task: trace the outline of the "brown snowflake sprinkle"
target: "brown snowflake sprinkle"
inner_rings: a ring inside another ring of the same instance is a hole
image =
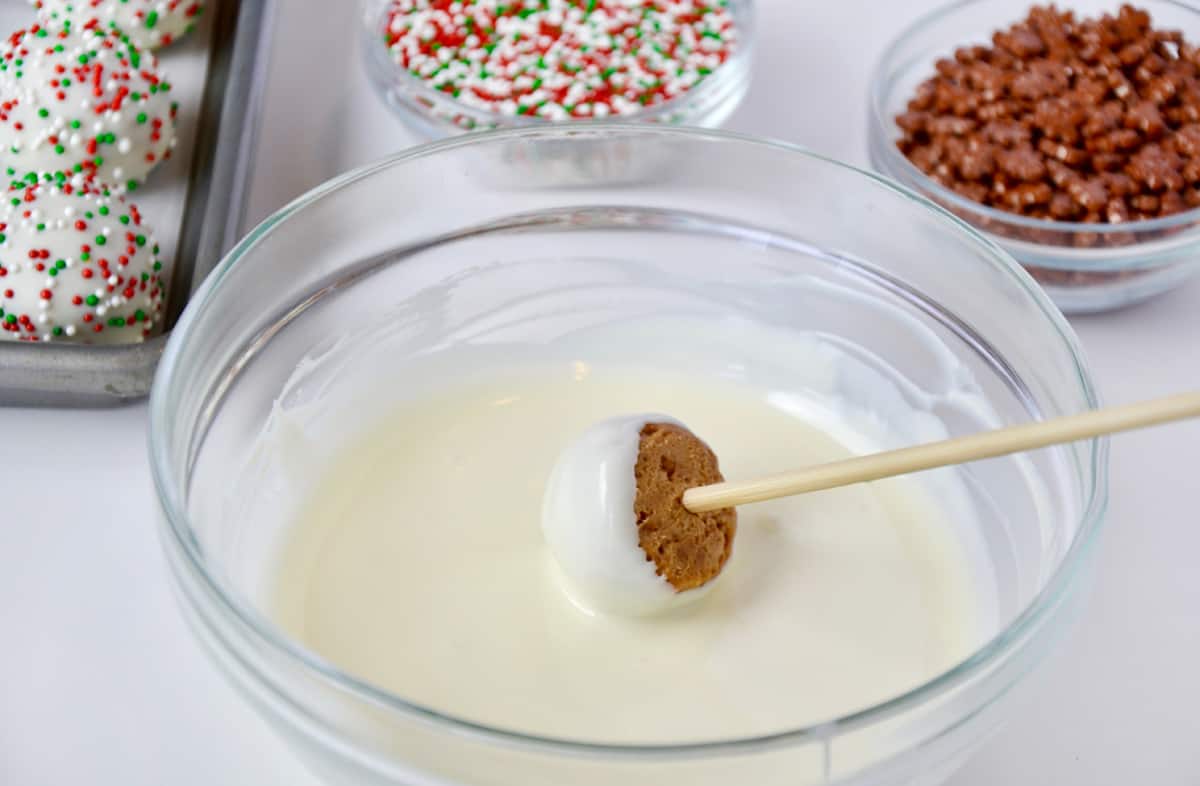
[[[920,86],[896,122],[902,133],[897,146],[910,161],[935,181],[973,201],[1019,215],[1063,221],[1116,224],[1170,215],[1200,205],[1200,50],[1185,41],[1180,32],[1153,28],[1149,13],[1124,4],[1117,14],[1086,20],[1052,6],[1035,6],[1024,20],[993,35],[991,46],[966,46],[936,63],[934,75]]]

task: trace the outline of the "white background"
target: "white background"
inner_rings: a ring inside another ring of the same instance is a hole
[[[312,780],[215,672],[195,645],[173,605],[158,544],[146,459],[144,405],[111,411],[0,411],[0,786],[116,784],[123,786],[238,784],[312,786]],[[1116,438],[1112,460],[1112,506],[1093,597],[1084,619],[1038,675],[1008,727],[953,782],[954,786],[1145,784],[1176,786],[1200,784],[1200,726],[1195,719],[1200,700],[1200,516],[1200,423]],[[277,40],[250,212],[255,219],[339,170],[410,144],[409,139],[369,92],[351,45],[355,4],[345,0],[283,0],[275,27]],[[865,93],[869,68],[887,40],[931,2],[761,0],[757,76],[748,98],[730,124],[734,129],[796,141],[849,161],[865,163]],[[1200,280],[1161,299],[1123,312],[1074,320],[1107,401],[1121,402],[1200,386]]]

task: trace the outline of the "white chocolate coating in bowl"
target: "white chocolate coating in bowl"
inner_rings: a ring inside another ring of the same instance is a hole
[[[540,526],[543,486],[563,447],[595,421],[627,412],[668,412],[705,437],[731,480],[872,450],[879,423],[830,407],[826,401],[758,382],[696,373],[683,356],[714,361],[729,326],[712,326],[712,336],[682,323],[674,328],[688,349],[668,368],[638,353],[639,326],[612,328],[559,352],[454,352],[404,370],[408,385],[373,384],[375,409],[340,447],[324,443],[299,411],[281,414],[262,442],[262,456],[280,455],[291,481],[246,476],[296,499],[273,498],[288,520],[276,571],[270,578],[271,613],[286,632],[340,668],[422,706],[505,729],[594,742],[690,742],[767,734],[819,722],[886,700],[953,666],[981,642],[991,626],[983,576],[959,536],[973,526],[930,479],[905,478],[742,508],[733,558],[706,598],[667,614],[643,619],[584,613],[563,592]],[[832,375],[843,361],[793,340],[792,354]]]
[[[679,593],[659,574],[639,544],[634,505],[637,488],[634,472],[640,445],[640,432],[647,423],[681,423],[665,415],[642,414],[618,416],[601,420],[565,445],[547,479],[541,519],[543,535],[559,569],[564,589],[584,611],[640,616],[658,614],[700,599],[707,587]]]

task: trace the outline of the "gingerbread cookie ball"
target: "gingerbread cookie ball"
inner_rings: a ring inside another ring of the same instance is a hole
[[[704,442],[680,423],[661,415],[637,415],[606,420],[593,426],[565,450],[550,475],[545,494],[542,522],[544,536],[572,599],[589,610],[638,616],[662,612],[697,599],[718,575],[730,557],[736,529],[736,513],[732,508],[695,515],[681,504],[684,490],[723,481],[716,456]]]
[[[736,526],[736,512],[729,508],[705,513],[693,513],[682,505],[682,496],[687,489],[725,481],[715,455],[708,445],[686,428],[671,422],[646,423],[640,431],[639,450],[634,472],[637,489],[634,502],[639,546],[655,565],[657,574],[665,579],[679,592],[696,589],[716,578],[731,555]]]

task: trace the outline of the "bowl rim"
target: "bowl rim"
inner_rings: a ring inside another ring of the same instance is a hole
[[[1082,395],[1091,408],[1099,407],[1099,398],[1082,347],[1066,319],[1037,284],[1000,246],[931,200],[876,173],[850,165],[790,143],[721,130],[643,124],[599,123],[587,126],[555,125],[490,131],[446,138],[410,148],[330,179],[284,206],[257,226],[231,250],[194,295],[167,343],[150,395],[148,441],[151,474],[161,510],[159,532],[165,546],[180,557],[169,561],[175,572],[187,568],[219,606],[259,644],[311,676],[370,704],[481,741],[562,754],[627,757],[687,757],[763,751],[824,740],[910,711],[981,674],[1009,654],[1017,652],[1025,637],[1035,632],[1076,586],[1076,577],[1099,537],[1108,500],[1108,439],[1090,440],[1089,460],[1079,462],[1076,470],[1090,492],[1070,543],[1051,575],[1019,614],[957,665],[885,701],[815,724],[763,735],[689,743],[616,744],[602,743],[521,732],[465,719],[412,702],[341,670],[284,633],[244,597],[207,568],[206,559],[198,540],[192,536],[184,493],[190,477],[180,477],[171,456],[169,435],[177,422],[171,407],[173,388],[184,384],[186,366],[180,359],[198,315],[218,297],[225,277],[264,239],[306,207],[346,187],[397,166],[459,148],[513,142],[562,141],[574,138],[667,136],[725,144],[747,145],[810,159],[855,174],[936,214],[948,228],[988,251],[992,264],[1026,290],[1071,354]],[[205,394],[226,389],[226,379]],[[211,401],[201,411],[213,411]]]
[[[920,189],[933,196],[935,200],[956,210],[978,215],[980,219],[1014,228],[1098,236],[1176,229],[1200,223],[1200,206],[1164,217],[1113,224],[1092,224],[1021,216],[973,201],[936,182],[917,167],[892,144],[895,137],[895,118],[889,115],[885,105],[893,84],[892,73],[910,63],[898,63],[900,52],[910,41],[943,19],[986,3],[997,3],[999,0],[953,0],[918,17],[891,40],[872,69],[869,84],[869,132],[872,142],[873,162],[885,174],[914,189]],[[1151,3],[1172,6],[1196,17],[1200,24],[1200,9],[1179,0],[1146,0]],[[952,42],[940,56],[950,56],[962,42]],[[1143,248],[1150,241],[1141,241],[1125,247],[1130,250]],[[1038,248],[1054,248],[1054,244],[1034,243]],[[1067,249],[1083,254],[1092,249]],[[881,160],[874,160],[877,147]],[[933,73],[933,61],[929,65],[929,75]]]
[[[689,125],[699,122],[691,115],[695,108],[688,106],[701,104],[734,87],[739,80],[748,82],[755,45],[755,13],[754,0],[728,0],[730,10],[738,16],[738,46],[728,60],[693,87],[664,102],[643,108],[632,114],[605,118],[573,118],[563,121],[556,121],[536,115],[507,115],[463,103],[410,74],[395,63],[388,48],[379,46],[378,35],[382,16],[391,0],[362,0],[360,17],[364,64],[373,84],[401,84],[404,95],[427,101],[431,107],[453,108],[456,114],[468,117],[477,124],[476,128],[466,129],[451,121],[406,107],[404,111],[417,115],[423,121],[472,133],[501,128],[538,128],[556,125],[585,126],[613,122],[656,122],[676,112],[683,112]],[[393,103],[385,100],[386,105],[393,107]]]

